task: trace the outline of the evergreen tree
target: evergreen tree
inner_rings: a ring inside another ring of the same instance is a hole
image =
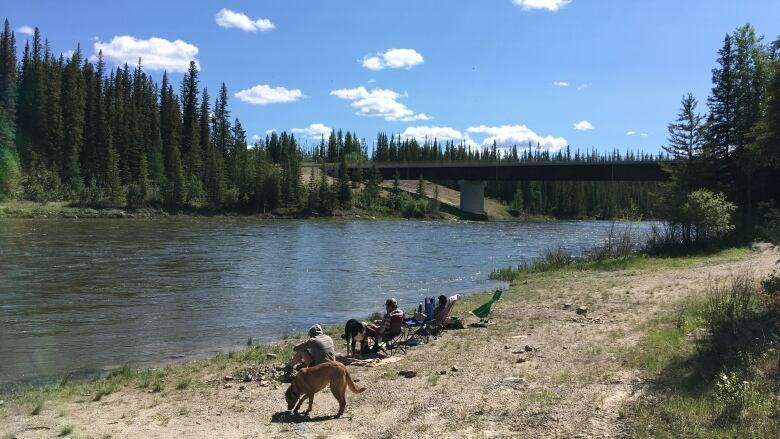
[[[346,156],[342,155],[338,171],[338,199],[339,203],[343,208],[347,209],[351,208],[351,199],[352,195],[349,180],[348,169],[346,161]]]
[[[4,111],[4,124],[7,126],[15,126],[16,102],[16,76],[17,72],[16,49],[16,45],[15,38],[10,26],[8,19],[5,19],[3,31],[0,35],[0,111]],[[8,143],[6,147],[10,147]]]
[[[399,181],[400,177],[398,170],[396,170],[391,191],[389,203],[391,209],[395,211],[399,211],[401,207],[401,193]]]
[[[202,172],[201,168],[202,164],[200,136],[202,128],[201,126],[202,108],[199,108],[198,101],[198,86],[199,82],[198,78],[199,72],[195,61],[190,61],[188,70],[184,75],[182,80],[180,93],[182,105],[182,134],[181,138],[182,152],[186,160],[189,173],[199,177]]]
[[[668,143],[661,148],[674,158],[685,160],[689,162],[693,161],[694,157],[700,154],[704,143],[703,121],[703,116],[696,112],[697,100],[690,93],[683,97],[681,102],[682,106],[675,123],[668,124]]]
[[[422,174],[419,177],[416,192],[417,196],[421,198],[426,198],[427,196],[424,181]]]
[[[81,63],[81,53],[79,46],[63,70],[62,104],[64,109],[62,117],[63,123],[64,164],[62,172],[63,180],[73,185],[78,185],[80,181],[80,154],[83,144],[83,140],[85,100],[85,86],[83,76],[80,71]]]

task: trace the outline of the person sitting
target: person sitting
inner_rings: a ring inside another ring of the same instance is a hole
[[[459,295],[455,295],[448,297],[444,295],[441,295],[437,297],[438,302],[433,314],[434,326],[435,326],[441,329],[449,329],[447,328],[454,323],[449,320],[449,315],[455,302],[459,299]]]
[[[392,298],[386,300],[385,306],[386,312],[382,320],[375,320],[375,322],[366,324],[366,335],[373,337],[376,341],[380,338],[384,340],[396,335],[392,333],[391,329],[393,321],[397,322],[399,330],[402,325],[404,318],[404,312],[398,308],[396,299]],[[377,343],[374,350],[376,350],[378,343]]]
[[[290,373],[298,366],[307,367],[311,367],[329,361],[335,361],[334,343],[331,337],[325,334],[320,325],[316,324],[309,329],[308,334],[310,338],[294,347],[294,355],[284,368],[283,370]]]

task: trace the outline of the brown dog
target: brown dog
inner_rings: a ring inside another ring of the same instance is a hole
[[[367,389],[365,387],[357,388],[353,382],[347,369],[343,364],[335,361],[328,361],[313,367],[304,368],[299,371],[290,386],[285,393],[285,398],[288,405],[288,410],[298,411],[304,400],[308,397],[308,409],[303,413],[308,414],[312,409],[314,395],[330,384],[331,391],[339,404],[339,410],[336,417],[340,417],[343,413],[346,405],[346,392],[347,386],[353,393],[361,393]]]

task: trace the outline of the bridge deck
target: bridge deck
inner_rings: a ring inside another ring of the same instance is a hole
[[[462,180],[485,181],[495,180],[520,181],[667,181],[670,175],[662,168],[662,162],[652,161],[554,162],[525,163],[509,162],[454,162],[376,162],[377,168],[384,179],[393,179],[397,171],[401,180],[417,179],[421,176],[428,180]],[[366,176],[372,165],[364,163],[348,165],[350,169],[361,168]],[[336,172],[338,164],[323,165],[328,173]]]

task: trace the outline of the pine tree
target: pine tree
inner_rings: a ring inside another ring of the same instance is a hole
[[[4,118],[6,126],[15,126],[16,102],[16,76],[17,72],[16,49],[16,45],[15,38],[10,26],[8,19],[5,19],[3,31],[0,35],[0,111],[4,111]]]
[[[346,161],[346,156],[342,155],[338,171],[338,198],[339,204],[346,209],[351,209],[351,202],[352,194],[349,181],[348,169]]]
[[[391,210],[395,211],[399,211],[401,207],[401,194],[400,185],[399,181],[400,177],[398,170],[396,170],[391,191],[389,203]]]
[[[734,92],[735,84],[734,72],[735,52],[732,35],[725,35],[723,46],[719,51],[718,66],[712,72],[712,80],[713,86],[708,102],[711,116],[710,133],[713,144],[713,153],[719,158],[726,158],[734,148],[735,136],[735,109],[736,105]]]
[[[198,78],[199,72],[195,61],[190,61],[188,70],[184,75],[182,81],[180,94],[182,105],[182,134],[181,138],[182,152],[186,160],[189,173],[200,176],[202,172],[202,158],[200,138],[201,128],[200,122],[202,108],[199,108],[198,101]]]
[[[424,181],[422,174],[419,177],[416,192],[417,196],[421,198],[426,198],[427,196]]]
[[[682,98],[681,104],[682,106],[675,123],[668,124],[668,134],[667,145],[663,146],[663,150],[670,154],[676,159],[683,159],[689,162],[693,161],[694,157],[701,154],[702,149],[704,142],[703,121],[703,116],[696,112],[697,100],[690,93]]]
[[[106,177],[106,184],[108,188],[110,200],[112,204],[119,204],[121,199],[121,182],[118,155],[112,144],[109,143],[107,152]]]
[[[81,180],[80,163],[80,154],[83,144],[83,139],[85,100],[85,87],[83,75],[80,70],[81,66],[81,54],[80,47],[78,47],[65,67],[63,74],[62,104],[63,108],[63,134],[64,153],[63,180],[73,185],[78,185]]]

